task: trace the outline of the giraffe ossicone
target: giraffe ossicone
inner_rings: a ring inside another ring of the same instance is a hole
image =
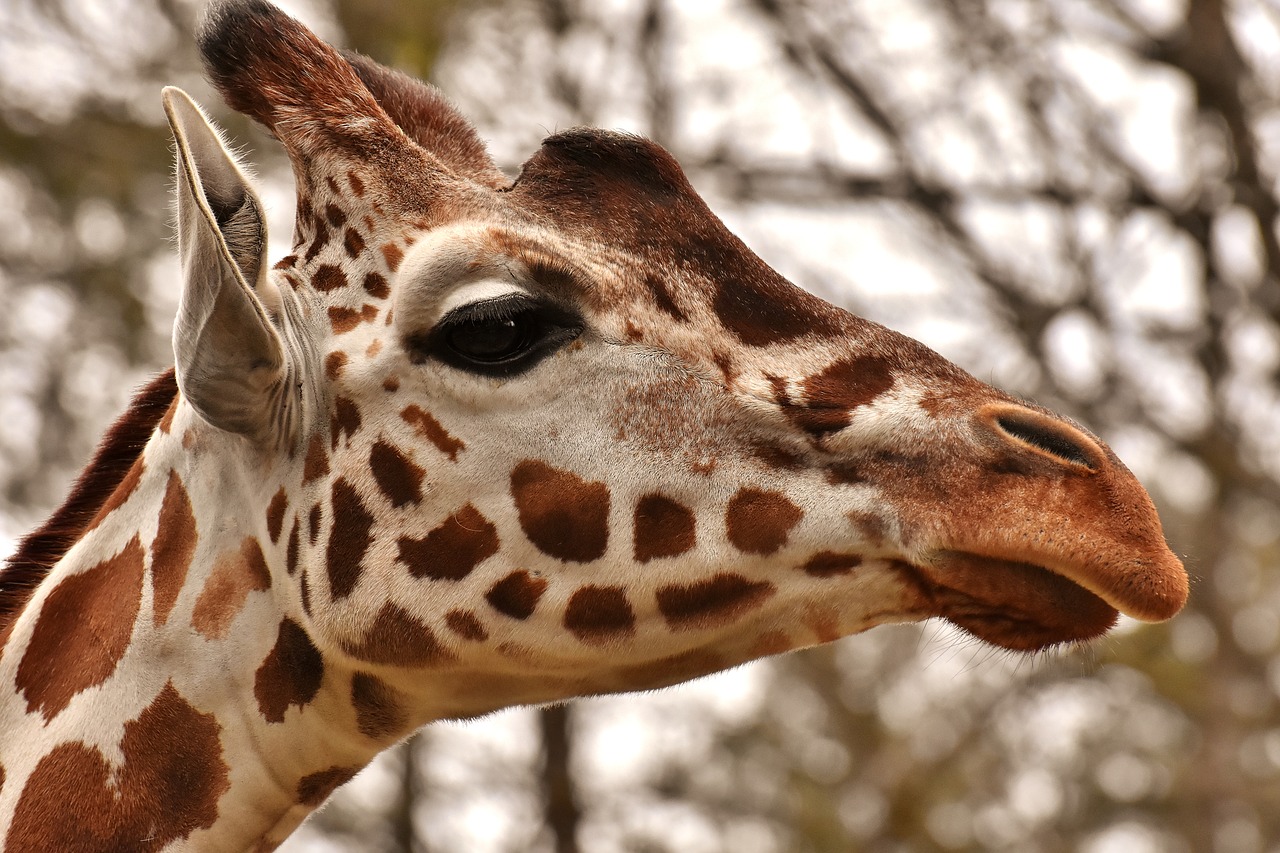
[[[512,181],[497,170],[474,129],[431,87],[330,46],[263,0],[215,2],[197,34],[208,74],[230,105],[264,124],[289,153],[298,189],[293,254],[270,264],[262,205],[236,158],[188,95],[168,88],[163,101],[176,141],[182,296],[174,333],[175,369],[150,385],[110,433],[63,508],[26,540],[0,577],[0,824],[6,850],[269,850],[373,755],[426,722],[512,706],[656,687],[893,622],[942,617],[995,646],[1030,651],[1101,637],[1121,612],[1152,622],[1172,617],[1187,599],[1187,580],[1143,488],[1103,443],[1078,426],[981,383],[918,343],[836,308],[786,282],[722,226],[663,149],[638,137],[587,128],[551,135]]]

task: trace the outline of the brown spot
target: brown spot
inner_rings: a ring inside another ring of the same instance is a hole
[[[818,436],[842,429],[850,423],[853,409],[869,404],[893,387],[895,380],[891,364],[880,356],[860,356],[836,362],[820,373],[807,378],[802,384],[807,405],[785,406],[785,413],[798,427]]]
[[[356,490],[344,478],[339,478],[332,486],[332,503],[335,522],[332,527],[326,551],[326,564],[332,598],[343,598],[351,594],[359,578],[364,555],[371,542],[371,531],[374,519],[365,508]]]
[[[695,544],[695,517],[692,511],[680,503],[659,494],[652,494],[642,497],[637,504],[634,521],[634,555],[637,562],[645,563],[657,558],[677,556],[691,550]]]
[[[330,471],[327,454],[325,450],[323,438],[318,432],[310,437],[307,453],[304,461],[303,478],[303,484],[308,483],[327,475]]]
[[[471,504],[466,504],[421,540],[403,536],[398,540],[399,558],[415,577],[425,577],[438,580],[459,580],[467,576],[475,567],[498,551],[499,543],[496,527]]]
[[[353,656],[368,662],[406,667],[425,667],[453,661],[454,657],[447,648],[441,645],[428,627],[404,610],[393,604],[385,603],[361,644],[346,644],[346,650]]]
[[[778,492],[741,488],[729,502],[726,513],[726,522],[728,538],[735,547],[746,553],[770,555],[785,545],[791,530],[803,517],[803,512],[784,495]]]
[[[336,450],[339,446],[341,439],[345,436],[348,442],[360,428],[362,421],[358,408],[355,403],[346,397],[339,396],[334,399],[334,411],[331,417],[332,449]]]
[[[289,254],[280,259],[273,267],[275,270],[288,270],[296,266],[298,260],[297,256],[293,254]]]
[[[327,378],[331,381],[337,380],[341,375],[348,361],[348,356],[346,352],[339,350],[335,350],[327,355],[325,361],[325,373]]]
[[[804,460],[800,455],[775,444],[767,443],[754,445],[751,450],[751,455],[767,467],[775,470],[794,471],[802,467]]]
[[[838,309],[798,289],[767,268],[758,270],[764,275],[743,278],[721,269],[716,277],[720,282],[712,307],[725,328],[748,346],[762,347],[810,335],[828,336],[840,333],[842,325]]]
[[[512,573],[496,583],[486,594],[485,598],[494,609],[513,618],[520,620],[526,619],[533,613],[540,598],[549,584],[545,579],[533,576],[527,571],[521,570]]]
[[[325,215],[330,225],[336,228],[343,226],[347,218],[345,212],[335,204],[330,203],[326,206]],[[330,177],[331,188],[335,194],[340,194],[335,181]]]
[[[352,676],[351,700],[356,713],[358,730],[365,736],[375,740],[381,740],[400,734],[408,727],[407,714],[401,709],[398,692],[375,676],[358,672]]]
[[[320,503],[316,503],[311,509],[308,514],[308,533],[309,541],[312,546],[316,545],[321,527],[322,515],[322,507]]]
[[[416,405],[410,405],[401,411],[401,418],[434,445],[452,461],[456,461],[457,453],[465,448],[465,444],[448,433],[431,414],[423,410]]]
[[[370,296],[380,299],[384,299],[390,295],[390,289],[385,277],[376,272],[368,272],[363,279],[363,286],[365,290]]]
[[[289,706],[294,705],[300,709],[312,701],[318,692],[324,673],[323,659],[304,629],[286,617],[281,621],[275,645],[255,673],[254,694],[263,718],[272,723],[282,723]]]
[[[398,508],[406,505],[419,503],[422,498],[421,486],[425,473],[424,469],[415,464],[393,445],[379,439],[373,446],[370,453],[369,464],[377,485],[393,506]]]
[[[362,323],[372,322],[377,319],[378,311],[376,306],[366,303],[358,310],[340,306],[332,306],[327,309],[333,334],[342,334],[352,330]]]
[[[15,677],[15,687],[26,696],[28,712],[40,711],[47,722],[63,710],[77,693],[106,681],[115,670],[129,643],[140,605],[144,573],[144,551],[135,535],[118,553],[86,571],[63,579],[44,600],[30,640]]]
[[[365,242],[362,236],[353,228],[348,227],[344,233],[344,248],[349,257],[354,259],[365,249]]]
[[[161,432],[167,434],[171,432],[173,422],[178,406],[177,400],[175,400],[168,408],[158,424],[157,429]]]
[[[725,624],[758,607],[777,591],[772,583],[764,582],[752,582],[738,574],[720,573],[711,578],[688,585],[673,584],[659,588],[656,594],[658,606],[668,624],[675,629],[706,629]]]
[[[366,357],[371,359],[377,356],[384,344],[380,338],[375,338],[368,346],[365,351]]]
[[[346,287],[348,283],[346,275],[339,267],[329,264],[322,264],[313,272],[312,283],[313,287],[322,292],[328,292]]]
[[[354,194],[358,197],[364,196],[364,184],[355,172],[349,170],[346,174],[347,179],[351,187]]]
[[[318,216],[312,216],[312,223],[314,236],[304,255],[304,262],[309,263],[314,260],[329,242],[329,232],[326,223]]]
[[[467,610],[455,609],[449,611],[446,615],[446,623],[452,632],[465,639],[480,642],[488,639],[488,634],[474,613]]]
[[[820,578],[826,578],[850,574],[862,561],[861,555],[855,554],[844,554],[827,551],[823,551],[810,558],[801,568],[808,575]]]
[[[388,376],[382,383],[384,390],[392,393],[398,390],[400,386],[400,382],[398,378],[394,376]]]
[[[191,619],[192,627],[205,637],[220,640],[227,637],[232,623],[243,607],[250,592],[270,590],[272,580],[260,545],[256,537],[245,537],[238,551],[225,554],[217,560],[194,606]]]
[[[827,467],[825,478],[830,485],[854,485],[869,482],[860,465],[851,462],[833,464]]]
[[[602,644],[614,639],[633,635],[635,628],[635,616],[624,589],[616,586],[612,587],[589,585],[578,589],[569,600],[563,621],[564,627],[585,643]]]
[[[99,510],[84,530],[85,534],[93,530],[112,512],[124,504],[132,495],[138,484],[145,469],[144,459],[139,456],[120,481],[118,486],[114,489],[102,504]]]
[[[79,742],[61,743],[41,758],[25,784],[13,814],[5,845],[11,851],[158,851],[198,830],[212,827],[218,816],[217,803],[230,786],[220,740],[221,727],[212,714],[199,713],[168,682],[154,701],[135,719],[126,722],[120,748],[125,762],[116,772],[98,749]]]
[[[403,257],[403,251],[394,243],[386,243],[381,246],[381,250],[387,266],[390,272],[394,273],[397,269]]]
[[[604,555],[608,541],[609,489],[604,483],[586,481],[570,472],[553,468],[538,460],[524,460],[517,465],[511,475],[512,492],[522,529],[531,542],[549,556],[568,561],[589,562]]]
[[[313,807],[318,807],[339,787],[355,776],[361,768],[357,767],[333,767],[307,775],[298,782],[296,796],[299,803]]]
[[[684,322],[687,318],[676,304],[665,280],[648,272],[645,277],[645,282],[654,297],[655,303],[658,308],[676,320]]]
[[[299,577],[299,588],[300,600],[304,613],[310,616],[312,612],[311,606],[309,576],[306,567],[303,567],[302,571]]]
[[[158,627],[166,621],[178,597],[185,582],[197,542],[196,522],[188,495],[177,472],[170,471],[159,517],[156,535],[151,547],[152,556],[151,567],[154,613],[154,624]]]
[[[297,567],[298,554],[299,550],[299,533],[300,519],[295,516],[288,541],[286,552],[286,568],[287,572],[290,576],[294,575]]]
[[[846,515],[866,542],[872,545],[879,546],[888,538],[888,531],[885,519],[872,514],[855,511],[851,511]]]
[[[288,506],[288,497],[283,485],[273,497],[268,507],[266,519],[268,533],[273,544],[278,542],[283,529],[284,516]]]

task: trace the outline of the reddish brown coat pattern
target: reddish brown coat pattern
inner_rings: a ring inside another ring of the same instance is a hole
[[[402,410],[401,417],[404,421],[413,427],[418,434],[427,439],[452,461],[456,461],[457,453],[465,448],[465,444],[448,433],[431,414],[423,410],[416,405],[411,405]]]
[[[300,518],[295,516],[294,520],[288,540],[286,551],[286,571],[291,576],[296,573],[299,550],[299,536]]]
[[[322,514],[322,505],[319,503],[315,503],[308,513],[308,538],[311,545],[313,546],[317,544],[321,526]]]
[[[171,470],[159,516],[157,532],[151,548],[152,554],[151,572],[153,589],[154,622],[157,627],[164,624],[176,601],[186,579],[198,538],[195,518],[189,497],[177,473]]]
[[[52,719],[81,691],[102,683],[113,673],[128,646],[140,605],[144,573],[144,556],[141,544],[135,535],[118,553],[89,570],[66,578],[55,587],[43,604],[30,641],[16,674],[15,687],[26,696],[29,712],[41,711],[46,720]]]
[[[378,299],[386,299],[390,294],[390,289],[385,277],[378,273],[371,271],[365,275],[362,284],[366,292],[371,296]]]
[[[325,375],[331,381],[335,381],[340,378],[345,367],[348,361],[348,356],[346,352],[339,350],[335,350],[327,355],[325,361]]]
[[[259,541],[253,537],[245,537],[238,551],[225,555],[216,562],[193,608],[192,627],[210,639],[225,639],[233,621],[244,605],[250,592],[270,590],[271,578]]]
[[[60,744],[42,758],[28,779],[17,804],[6,840],[7,849],[14,851],[157,851],[174,841],[184,839],[197,829],[211,827],[218,816],[217,800],[229,789],[228,767],[222,756],[220,726],[212,714],[199,713],[169,683],[139,717],[126,723],[121,746],[125,765],[116,773],[99,750],[77,742]]]
[[[341,334],[351,331],[363,323],[373,322],[378,316],[378,308],[371,304],[365,304],[358,310],[342,306],[330,306],[327,311],[331,327],[334,334]]]
[[[346,397],[339,396],[334,399],[334,409],[331,419],[331,446],[335,450],[339,447],[343,436],[349,441],[360,428],[362,421],[358,408],[354,402]]]
[[[791,530],[803,517],[803,512],[783,494],[773,491],[766,491],[750,488],[742,488],[731,498],[726,511],[726,524],[728,538],[733,545],[743,552],[764,555],[772,554],[785,545]]]
[[[408,716],[402,708],[399,694],[391,687],[377,677],[364,673],[355,673],[352,678],[351,699],[356,713],[357,727],[362,734],[374,740],[382,740],[402,733],[408,726]]]
[[[531,575],[528,571],[520,570],[508,575],[493,585],[484,597],[494,609],[506,615],[519,620],[527,619],[535,611],[538,601],[549,584],[545,579]]]
[[[435,665],[452,660],[455,656],[438,641],[432,631],[409,613],[393,604],[387,603],[383,607],[363,640],[357,644],[348,643],[346,649],[352,656],[368,662],[408,667],[423,667]]]
[[[603,556],[607,546],[609,531],[608,521],[610,498],[609,488],[603,483],[587,481],[570,472],[554,468],[538,460],[525,460],[517,464],[511,475],[511,489],[522,529],[531,542],[549,556],[568,561],[589,562]]]
[[[388,269],[394,273],[397,269],[403,257],[403,252],[397,244],[393,243],[385,243],[380,248]]]
[[[348,227],[344,233],[344,248],[349,257],[355,259],[365,249],[365,242],[362,236],[353,228]]]
[[[424,469],[412,462],[395,446],[380,439],[371,448],[369,460],[370,469],[379,488],[393,506],[397,508],[420,502],[422,498],[421,486],[425,473]]]
[[[498,551],[499,543],[496,527],[471,504],[467,504],[422,538],[401,537],[398,541],[400,561],[406,564],[414,576],[442,580],[460,580],[468,575],[475,567]]]
[[[341,268],[331,264],[320,264],[312,274],[311,283],[314,288],[322,292],[328,292],[346,287],[349,281]]]
[[[144,460],[140,455],[125,474],[114,491],[110,494],[102,504],[100,508],[83,532],[87,533],[95,528],[116,509],[123,505],[132,495],[140,481],[145,469]]]
[[[288,507],[288,498],[285,488],[282,486],[273,497],[268,506],[266,517],[267,528],[270,539],[273,544],[278,542],[283,528],[284,517]]]
[[[725,624],[758,607],[776,592],[774,585],[768,582],[752,582],[738,574],[720,573],[710,578],[687,585],[674,584],[659,588],[656,593],[658,607],[664,618],[673,629],[705,629]]]
[[[356,491],[345,479],[340,478],[333,483],[331,498],[334,519],[341,519],[341,524],[335,522],[330,533],[326,551],[326,565],[330,586],[330,593],[333,598],[343,598],[350,595],[359,579],[363,557],[372,540],[371,534],[374,518],[367,510]]]
[[[296,797],[299,803],[317,808],[339,787],[354,777],[361,768],[357,767],[333,767],[307,775],[299,781],[296,790]]]
[[[796,425],[810,433],[819,436],[842,429],[851,423],[854,409],[870,404],[894,386],[895,379],[891,363],[880,356],[861,356],[838,361],[820,373],[805,379],[802,386],[807,403],[803,406],[793,406],[781,401],[788,416]]]
[[[862,561],[861,555],[824,551],[816,554],[806,561],[801,568],[807,574],[814,577],[825,578],[850,574]]]
[[[696,545],[696,525],[694,513],[688,508],[676,501],[659,494],[650,494],[642,497],[637,503],[634,519],[633,541],[635,561],[642,563],[658,558],[675,556],[688,552]]]
[[[474,613],[468,610],[452,609],[446,615],[446,623],[450,630],[463,639],[477,642],[481,642],[488,639],[488,634]]]
[[[619,586],[602,586],[588,585],[577,590],[570,599],[563,620],[564,627],[584,642],[595,644],[605,643],[615,639],[632,636],[635,630],[635,617],[625,590]]]
[[[312,701],[319,690],[324,673],[323,659],[304,629],[286,617],[281,621],[275,645],[255,673],[254,694],[263,718],[272,723],[283,723],[286,709],[292,705],[301,708]]]
[[[317,433],[312,435],[309,441],[303,469],[303,482],[308,483],[318,479],[328,474],[330,470],[323,437]]]

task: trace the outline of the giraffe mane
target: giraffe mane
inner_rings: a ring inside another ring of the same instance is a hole
[[[33,592],[49,571],[81,537],[141,454],[150,436],[176,398],[177,388],[174,369],[170,368],[153,379],[135,395],[127,409],[107,431],[92,460],[76,481],[65,501],[41,526],[22,539],[16,551],[0,568],[0,646]]]

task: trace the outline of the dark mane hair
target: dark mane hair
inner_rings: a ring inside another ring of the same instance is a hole
[[[0,647],[5,641],[13,623],[33,592],[49,571],[81,537],[141,454],[152,433],[176,398],[177,388],[174,371],[172,367],[155,378],[137,393],[126,410],[109,429],[100,443],[93,459],[81,474],[64,502],[45,523],[25,537],[0,570]]]

